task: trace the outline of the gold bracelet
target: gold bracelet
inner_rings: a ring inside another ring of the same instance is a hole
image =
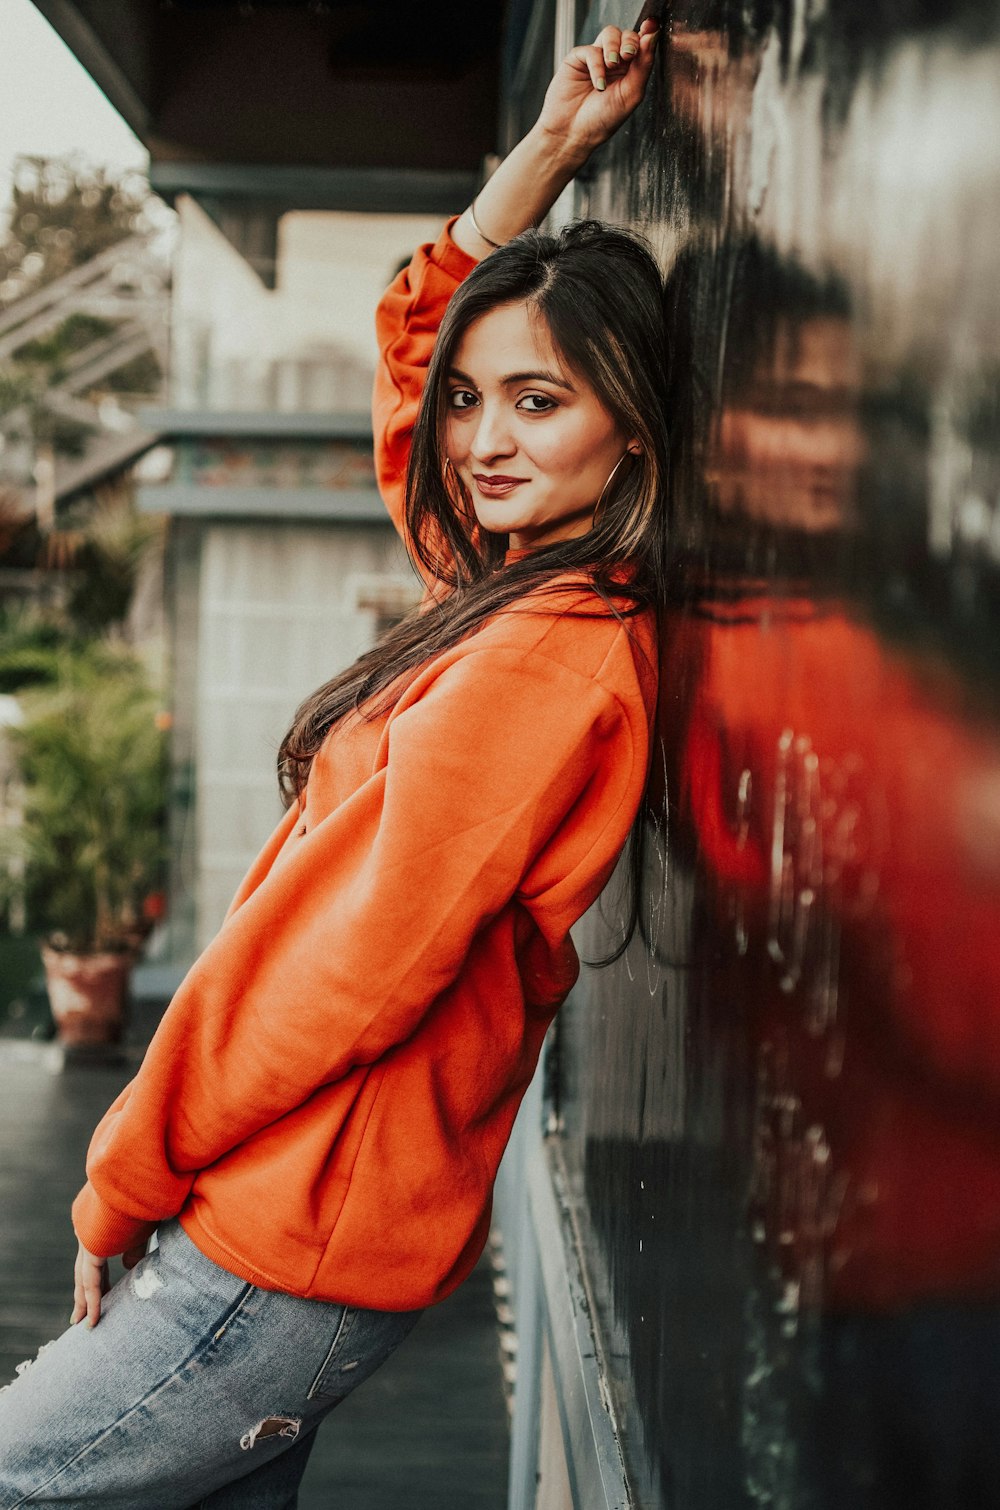
[[[495,249],[499,249],[503,244],[494,241],[484,234],[477,220],[475,213],[475,207],[476,201],[474,200],[469,207],[469,212],[471,221],[476,232],[482,240]]]

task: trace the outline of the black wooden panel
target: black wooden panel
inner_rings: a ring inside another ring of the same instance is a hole
[[[681,3],[675,6],[648,102],[603,155],[584,187],[583,210],[648,232],[668,272],[663,332],[673,357],[675,583],[664,617],[660,735],[638,937],[618,965],[588,973],[562,1018],[557,1079],[567,1154],[580,1195],[617,1405],[638,1504],[679,1508],[969,1506],[1000,1504],[1000,590],[1000,53],[994,12],[961,4]],[[580,931],[583,951],[598,955],[618,939],[627,907],[613,889]]]

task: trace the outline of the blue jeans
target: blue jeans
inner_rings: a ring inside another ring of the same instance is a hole
[[[0,1510],[24,1506],[99,1507],[103,1510],[291,1510],[320,1419],[387,1358],[415,1324],[421,1312],[378,1312],[264,1290],[228,1273],[199,1252],[175,1219],[159,1228],[158,1246],[104,1298],[100,1323],[93,1331],[78,1323],[45,1347],[0,1396]]]

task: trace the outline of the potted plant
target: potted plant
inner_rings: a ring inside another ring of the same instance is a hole
[[[100,647],[66,658],[56,689],[25,696],[25,722],[10,734],[23,788],[21,821],[13,838],[25,857],[25,880],[29,909],[46,937],[42,954],[52,1011],[61,1041],[67,1045],[116,1043],[122,1035],[129,976],[148,929],[147,900],[158,892],[164,859],[165,747],[162,715],[141,666],[132,656]]]

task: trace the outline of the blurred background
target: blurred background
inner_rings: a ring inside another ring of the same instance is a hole
[[[659,735],[645,834],[639,932],[615,966],[587,968],[559,1017],[500,1174],[489,1259],[331,1424],[303,1503],[321,1505],[349,1459],[353,1505],[839,1510],[971,1510],[1000,1504],[1000,21],[977,1],[676,0],[644,107],[567,190],[550,222],[591,214],[647,234],[665,271],[663,338],[671,360],[674,576],[663,617]],[[403,259],[463,206],[534,117],[556,60],[622,14],[606,0],[492,0],[479,6],[166,0],[4,0],[0,84],[0,1033],[0,1343],[7,1372],[62,1325],[71,1242],[66,1215],[88,1137],[279,812],[273,758],[295,704],[407,609],[415,586],[374,490],[368,408],[375,301]],[[619,877],[577,930],[585,960],[620,942],[628,911]]]
[[[366,188],[361,170],[301,179],[298,60],[316,50],[318,13],[294,6],[262,48],[252,7],[196,7],[173,19],[161,5],[35,6],[28,0],[0,0],[0,864],[0,1377],[6,1379],[67,1322],[74,1245],[68,1214],[92,1127],[134,1069],[174,986],[218,926],[240,879],[281,812],[274,767],[279,742],[301,697],[355,657],[417,600],[417,586],[375,489],[369,404],[375,357],[374,306],[393,275],[475,181],[474,171],[428,170]],[[314,1454],[303,1503],[320,1505],[352,1485],[357,1505],[505,1505],[509,1414],[494,1290],[504,1278],[489,1256],[459,1298],[433,1316],[358,1412],[343,1412],[327,1453]],[[285,102],[256,102],[239,42],[272,74],[286,22],[294,58]],[[167,146],[151,123],[154,102],[170,81],[192,93]],[[309,113],[320,123],[340,110],[320,56]],[[384,1453],[384,1420],[397,1419],[394,1454]],[[219,107],[219,92],[250,85],[242,100]],[[201,84],[183,80],[216,52]],[[256,165],[263,122],[265,166]]]

